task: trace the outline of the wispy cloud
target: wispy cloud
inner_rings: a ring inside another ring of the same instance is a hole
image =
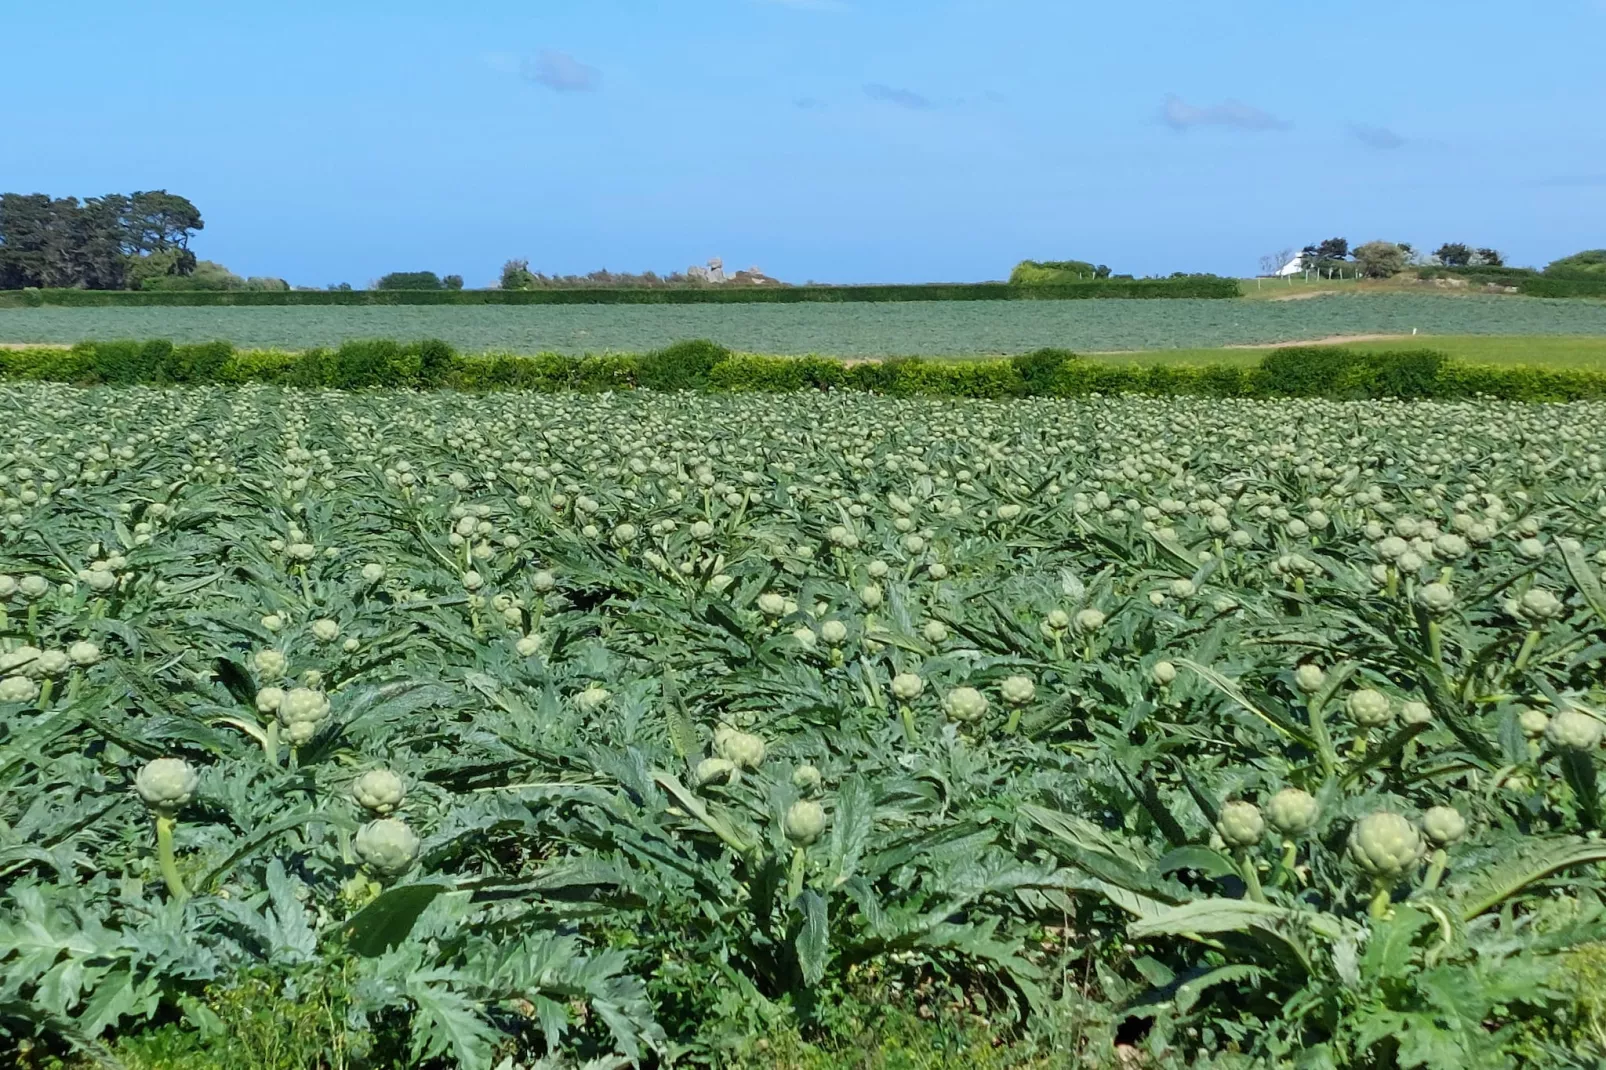
[[[828,11],[843,11],[848,10],[850,5],[843,0],[754,0],[763,5],[786,7],[801,10]]]
[[[793,106],[801,110],[823,110],[827,107],[826,103],[818,98],[805,96],[797,98],[793,101]]]
[[[1350,136],[1365,146],[1375,149],[1387,151],[1398,149],[1408,144],[1408,139],[1387,128],[1362,124],[1351,124],[1349,128]]]
[[[1203,126],[1217,126],[1249,131],[1271,131],[1288,129],[1293,124],[1259,108],[1234,100],[1212,105],[1200,106],[1191,105],[1176,95],[1167,95],[1161,114],[1162,122],[1180,132]]]
[[[547,49],[519,63],[519,75],[526,81],[559,92],[592,92],[601,88],[603,72],[578,60],[569,53]]]
[[[892,104],[910,110],[933,110],[938,106],[933,100],[917,92],[880,83],[870,83],[863,86],[863,90],[867,96],[874,100]]]

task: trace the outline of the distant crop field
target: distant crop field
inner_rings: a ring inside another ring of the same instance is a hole
[[[625,306],[25,308],[0,310],[0,343],[63,343],[120,338],[167,338],[178,342],[228,340],[242,347],[307,348],[367,337],[441,338],[467,351],[639,352],[688,338],[709,338],[743,351],[847,356],[1011,354],[1051,345],[1085,352],[1201,348],[1359,334],[1514,335],[1606,335],[1606,302],[1482,296],[1380,294],[1330,296],[1290,302],[1198,300],[1132,301],[1126,300],[954,302],[867,304]]]

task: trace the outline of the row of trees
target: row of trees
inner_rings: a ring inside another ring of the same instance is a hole
[[[0,289],[45,288],[140,289],[149,278],[192,275],[199,263],[188,247],[192,235],[205,227],[200,211],[187,198],[162,190],[79,199],[75,197],[54,198],[45,194],[0,193]]]
[[[1505,267],[1504,255],[1492,248],[1471,246],[1463,243],[1445,243],[1430,254],[1419,253],[1411,243],[1380,241],[1367,242],[1352,249],[1347,238],[1337,237],[1306,245],[1297,255],[1291,248],[1260,258],[1263,274],[1275,274],[1297,256],[1304,270],[1328,274],[1344,274],[1347,268],[1360,277],[1390,277],[1413,267],[1441,267],[1459,268],[1483,266]]]

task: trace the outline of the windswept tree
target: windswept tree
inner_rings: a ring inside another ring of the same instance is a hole
[[[137,288],[148,278],[169,275],[188,275],[197,263],[188,247],[191,236],[205,226],[198,209],[185,198],[161,190],[109,195],[80,202],[76,197],[54,198],[44,194],[0,194],[0,290],[28,287],[108,289]]]

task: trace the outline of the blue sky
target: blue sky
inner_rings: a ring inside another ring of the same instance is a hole
[[[0,189],[67,195],[163,187],[192,197],[208,220],[196,251],[243,274],[274,275],[304,285],[367,281],[389,270],[431,269],[485,285],[511,256],[547,271],[680,269],[714,255],[794,281],[924,281],[1002,278],[1017,259],[1089,258],[1138,275],[1192,269],[1252,275],[1262,255],[1329,236],[1497,246],[1523,264],[1606,243],[1606,0],[1335,0],[1329,4],[1203,4],[1195,0],[584,0],[284,0],[271,4],[82,0],[12,5],[1,50],[8,85],[26,87],[0,133]]]

